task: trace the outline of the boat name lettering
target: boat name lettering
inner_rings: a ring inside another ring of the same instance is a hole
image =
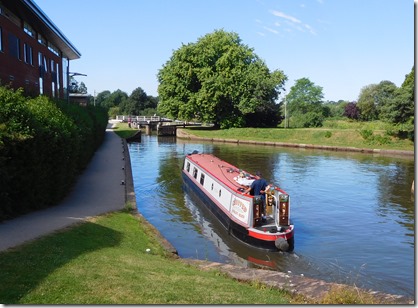
[[[236,207],[242,208],[240,209],[244,212],[247,212],[247,207],[242,201],[238,199],[234,199],[233,204],[233,206],[238,206]]]

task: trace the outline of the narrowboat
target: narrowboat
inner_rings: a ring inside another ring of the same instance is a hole
[[[272,251],[285,251],[290,252],[294,250],[294,227],[290,219],[290,197],[284,190],[273,184],[269,184],[265,190],[265,196],[246,194],[247,189],[257,177],[211,154],[199,153],[195,151],[185,156],[182,171],[182,176],[186,189],[192,190],[203,202],[228,231],[229,234],[251,246]],[[263,208],[267,216],[263,217]]]

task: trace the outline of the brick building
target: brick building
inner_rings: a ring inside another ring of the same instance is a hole
[[[0,0],[0,85],[9,85],[13,88],[23,88],[26,95],[36,96],[40,94],[55,98],[68,99],[69,65],[70,60],[78,59],[82,55],[57,27],[32,0]]]

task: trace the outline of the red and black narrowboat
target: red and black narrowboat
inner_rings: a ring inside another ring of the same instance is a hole
[[[257,177],[230,164],[210,154],[201,154],[194,152],[185,156],[182,174],[186,189],[190,189],[196,194],[227,229],[229,234],[246,243],[258,248],[291,252],[294,248],[294,226],[290,220],[290,197],[284,190],[273,184],[269,184],[265,190],[265,198],[244,193],[246,190]],[[264,205],[266,213],[266,219],[262,219],[262,209]]]

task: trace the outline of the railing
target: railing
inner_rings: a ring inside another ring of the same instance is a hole
[[[161,125],[170,126],[168,125],[176,126],[180,126],[185,125],[189,126],[192,125],[196,125],[200,126],[202,124],[199,122],[192,122],[186,121],[188,122],[177,120],[173,120],[168,118],[164,118],[159,116],[144,116],[122,115],[117,115],[115,120],[117,121],[126,122],[130,122],[139,124],[143,125],[146,124],[150,124],[161,123]]]
[[[141,116],[123,115],[117,115],[115,120],[127,122],[130,120],[132,122],[143,122],[147,123],[154,122],[171,122],[172,120],[167,118],[163,118],[159,116]]]

